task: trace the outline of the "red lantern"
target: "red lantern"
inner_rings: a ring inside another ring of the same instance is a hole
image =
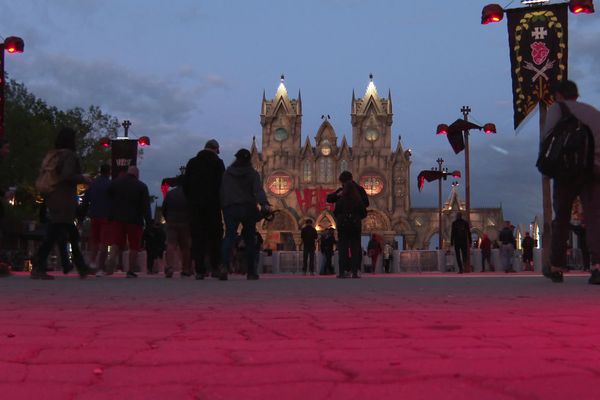
[[[496,132],[496,128],[495,124],[491,123],[488,123],[483,126],[483,129],[486,134],[495,134]]]
[[[138,139],[138,144],[142,147],[148,146],[150,145],[150,141],[149,137],[145,136],[143,136]]]
[[[504,11],[500,5],[496,4],[489,4],[483,8],[482,12],[482,16],[481,23],[486,24],[498,22],[503,19]]]
[[[109,138],[108,137],[104,137],[99,140],[99,142],[100,146],[104,148],[109,148],[111,144],[111,142]]]
[[[449,128],[447,124],[439,124],[437,127],[436,134],[441,135],[439,134],[444,134],[444,135],[448,133],[448,130]]]
[[[590,14],[595,12],[593,2],[593,0],[570,0],[569,3],[569,8],[572,13],[577,14],[581,13]]]
[[[23,39],[13,36],[9,36],[11,37],[6,38],[4,42],[4,46],[7,52],[12,53],[22,53],[24,50],[24,43]]]

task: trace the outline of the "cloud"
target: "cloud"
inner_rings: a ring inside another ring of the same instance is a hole
[[[197,103],[199,96],[214,88],[226,88],[227,84],[224,78],[214,75],[202,79],[195,85],[182,85],[175,80],[155,75],[146,74],[108,62],[87,62],[62,54],[37,53],[23,60],[14,78],[27,82],[28,89],[50,104],[63,108],[92,105],[98,105],[105,111],[118,117],[141,121],[147,126],[162,127],[173,127],[185,123],[192,113],[200,112]]]

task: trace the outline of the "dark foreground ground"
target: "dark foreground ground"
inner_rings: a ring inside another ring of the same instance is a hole
[[[487,275],[371,276],[358,280],[313,277],[267,276],[256,282],[234,277],[228,282],[174,278],[143,277],[133,280],[118,276],[80,280],[72,275],[52,281],[31,281],[25,274],[0,279],[0,399],[226,399],[503,399],[600,399],[600,287],[588,285],[585,276],[567,276],[564,284],[554,284],[538,275]]]

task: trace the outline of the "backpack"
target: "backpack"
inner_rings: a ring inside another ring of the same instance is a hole
[[[63,151],[50,151],[45,157],[41,165],[40,171],[35,183],[35,187],[40,193],[45,194],[52,192],[57,184],[60,182],[59,171],[60,166],[63,160]]]
[[[539,171],[544,175],[554,179],[569,179],[580,178],[591,174],[593,170],[594,160],[594,139],[591,130],[574,116],[564,102],[559,102],[561,110],[562,117],[548,135],[541,143],[540,150],[536,164]]]

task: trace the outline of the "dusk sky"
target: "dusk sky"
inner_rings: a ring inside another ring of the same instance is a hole
[[[505,217],[516,223],[529,223],[541,210],[541,178],[535,167],[539,137],[537,112],[516,134],[513,128],[512,100],[506,20],[486,27],[480,24],[481,9],[488,2],[471,0],[442,1],[340,0],[212,0],[22,0],[3,3],[0,19],[2,36],[20,35],[25,41],[25,54],[6,56],[6,69],[11,78],[24,83],[30,91],[50,104],[63,108],[96,105],[120,120],[131,119],[130,137],[150,136],[152,143],[140,164],[141,178],[157,196],[161,178],[176,175],[179,167],[202,148],[207,139],[215,138],[221,143],[222,157],[228,165],[237,149],[250,146],[253,135],[261,140],[260,109],[263,90],[272,99],[283,72],[288,91],[294,98],[301,89],[303,104],[303,142],[308,135],[313,142],[323,114],[328,114],[339,138],[351,139],[350,104],[353,89],[362,97],[372,72],[378,92],[385,95],[391,90],[394,107],[393,147],[401,135],[403,149],[412,148],[411,186],[413,206],[437,206],[437,184],[428,184],[420,194],[415,187],[418,171],[434,166],[436,158],[443,157],[449,169],[464,170],[464,154],[454,155],[445,137],[434,135],[438,123],[450,123],[461,116],[460,107],[468,104],[472,109],[471,119],[477,123],[495,122],[499,134],[485,135],[476,131],[471,135],[472,183],[472,207],[503,207]],[[569,16],[569,77],[579,83],[581,100],[600,107],[600,14]],[[445,182],[444,197],[449,195],[451,181]]]

